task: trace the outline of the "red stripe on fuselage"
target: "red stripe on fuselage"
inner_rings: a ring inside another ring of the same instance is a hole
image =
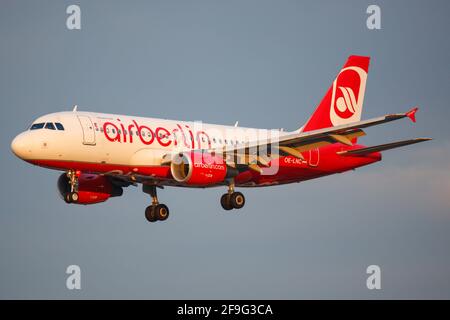
[[[304,181],[332,174],[346,171],[373,163],[381,160],[381,154],[376,152],[366,156],[349,156],[343,157],[336,154],[337,151],[358,149],[364,146],[356,145],[349,147],[339,144],[333,144],[319,149],[319,160],[317,166],[311,166],[309,157],[313,155],[311,152],[304,152],[305,161],[289,156],[283,156],[278,159],[278,170],[272,174],[261,174],[249,170],[241,173],[235,177],[235,181],[236,185],[244,185],[250,183],[260,186],[276,184],[280,184]],[[74,161],[33,159],[27,161],[36,165],[48,168],[65,171],[70,169],[88,173],[113,173],[123,175],[130,175],[135,174],[162,179],[172,179],[169,166],[134,166],[115,164],[82,162]],[[266,169],[263,168],[263,173]]]
[[[133,174],[162,178],[166,179],[171,177],[170,171],[170,167],[166,166],[133,166],[113,164],[83,162],[73,161],[51,160],[34,159],[32,160],[26,160],[30,163],[47,168],[59,170],[78,170],[87,173],[113,173],[126,175]]]

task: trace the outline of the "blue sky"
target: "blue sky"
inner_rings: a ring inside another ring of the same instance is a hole
[[[0,298],[210,298],[298,299],[303,298],[450,298],[450,257],[447,246],[450,241],[450,134],[448,41],[450,4],[445,1],[376,1],[382,11],[382,30],[371,31],[366,28],[366,7],[374,1],[235,1],[77,1],[82,13],[82,28],[78,31],[67,31],[65,9],[72,1],[3,1],[0,5],[0,86],[2,167],[0,226]],[[364,106],[363,119],[406,110],[419,104],[418,123],[414,125],[405,120],[369,129],[361,142],[368,145],[419,136],[434,137],[434,141],[386,152],[382,162],[356,171],[292,185],[244,190],[247,201],[244,210],[224,212],[218,204],[222,189],[199,190],[169,189],[160,192],[160,200],[169,205],[172,216],[164,223],[148,224],[143,211],[151,199],[138,188],[129,187],[123,196],[95,206],[68,206],[57,196],[56,181],[59,173],[28,165],[10,153],[10,141],[39,115],[69,109],[76,103],[83,110],[209,122],[254,127],[296,129],[306,121],[350,53],[372,56]],[[67,265],[78,264],[82,271],[82,290],[69,292],[65,286]],[[373,264],[381,266],[382,290],[366,289],[366,267]]]

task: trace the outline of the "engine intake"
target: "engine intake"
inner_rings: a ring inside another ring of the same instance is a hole
[[[237,174],[234,169],[228,168],[222,158],[213,155],[209,153],[194,153],[183,153],[175,155],[172,159],[171,164],[171,173],[173,177],[177,182],[184,183],[188,185],[194,185],[203,186],[220,183],[226,179]]]

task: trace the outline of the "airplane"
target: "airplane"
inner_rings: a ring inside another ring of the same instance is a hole
[[[361,120],[370,57],[351,55],[347,60],[314,112],[303,126],[293,131],[257,129],[235,126],[229,126],[111,114],[78,111],[76,105],[73,110],[47,114],[36,119],[27,130],[16,136],[11,143],[11,149],[16,156],[31,164],[64,172],[59,177],[57,184],[60,195],[67,203],[88,205],[103,202],[112,197],[122,196],[124,187],[142,185],[142,190],[151,196],[152,201],[145,211],[145,217],[149,222],[164,221],[169,217],[169,208],[158,200],[157,189],[171,186],[196,188],[227,187],[227,192],[219,199],[224,210],[241,209],[245,203],[245,196],[235,188],[272,186],[304,181],[351,170],[380,161],[382,151],[426,141],[431,138],[419,138],[366,147],[357,143],[359,138],[365,135],[363,129],[404,118],[416,122],[417,107],[403,113],[390,114],[367,120]]]

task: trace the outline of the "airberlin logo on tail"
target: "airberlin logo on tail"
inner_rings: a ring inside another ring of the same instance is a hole
[[[342,96],[336,99],[335,107],[335,111],[337,115],[341,118],[346,119],[350,118],[355,113],[358,108],[354,92],[351,87],[338,87],[341,92]]]
[[[361,119],[361,115],[365,89],[366,84],[367,74],[362,68],[353,66],[342,69],[333,83],[332,96],[330,110],[330,119],[333,125],[335,126],[358,121]]]

